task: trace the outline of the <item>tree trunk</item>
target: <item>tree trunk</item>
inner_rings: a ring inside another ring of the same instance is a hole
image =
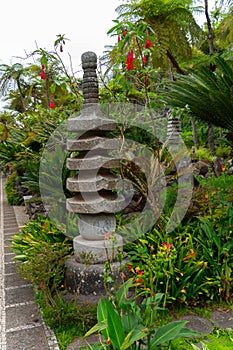
[[[204,0],[205,4],[205,13],[207,24],[208,29],[209,45],[209,53],[211,56],[214,52],[213,35],[212,25],[210,19],[208,9],[208,0]]]
[[[16,79],[17,86],[19,91],[21,104],[22,108],[22,111],[25,112],[26,112],[26,110],[24,98],[21,87],[19,80],[20,79]]]
[[[208,125],[208,140],[210,148],[211,153],[214,153],[215,152],[214,137],[214,129],[212,124],[210,122]]]
[[[209,53],[211,56],[214,52],[213,35],[212,23],[211,25],[211,23],[208,10],[208,0],[204,0],[205,6],[205,13],[207,24],[208,29],[209,45]],[[209,123],[208,126],[208,138],[210,149],[210,150],[213,154],[215,150],[214,143],[214,136],[213,125]],[[210,68],[211,70],[211,67]]]
[[[167,50],[167,56],[171,62],[173,66],[174,67],[175,67],[178,73],[183,75],[187,75],[187,73],[183,70],[182,69],[179,65],[175,58],[169,50]]]
[[[195,117],[191,116],[191,123],[192,127],[193,135],[194,144],[197,150],[199,148],[198,143],[197,132],[194,118]]]

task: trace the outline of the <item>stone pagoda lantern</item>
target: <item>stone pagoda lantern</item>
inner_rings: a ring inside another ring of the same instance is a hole
[[[82,55],[82,67],[84,71],[83,80],[84,107],[80,115],[67,120],[68,130],[71,136],[67,142],[67,150],[72,154],[67,160],[67,168],[75,174],[67,180],[67,188],[73,196],[67,200],[67,211],[78,214],[77,236],[73,239],[74,256],[68,259],[66,263],[66,286],[71,291],[77,291],[81,294],[98,294],[103,292],[103,281],[104,263],[110,259],[113,263],[113,269],[117,269],[119,264],[115,260],[117,252],[124,245],[121,235],[115,235],[114,241],[118,243],[114,245],[110,237],[115,233],[116,225],[115,212],[121,210],[124,206],[125,201],[124,197],[117,194],[116,189],[120,179],[118,175],[112,173],[111,169],[119,168],[120,162],[118,153],[119,145],[119,140],[107,137],[108,133],[116,129],[116,124],[114,120],[106,118],[101,111],[98,102],[98,82],[96,73],[97,63],[97,55],[92,52],[87,52]]]

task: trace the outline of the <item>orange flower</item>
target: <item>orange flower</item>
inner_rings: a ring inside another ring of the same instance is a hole
[[[162,242],[162,246],[167,249],[170,250],[172,246],[173,247],[175,245],[171,244],[167,244],[166,242]]]
[[[140,279],[137,280],[137,283],[144,283],[144,280],[140,278]]]
[[[222,171],[224,172],[226,170],[226,166],[227,165],[223,164],[221,166]]]

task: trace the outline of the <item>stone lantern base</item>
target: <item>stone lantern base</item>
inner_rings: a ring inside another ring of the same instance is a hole
[[[66,263],[65,284],[67,291],[71,293],[75,293],[88,296],[94,295],[93,296],[99,295],[100,297],[106,294],[104,282],[105,263],[92,264],[88,264],[78,263],[75,256],[71,256],[73,257],[67,259]],[[114,284],[119,285],[123,282],[122,277],[121,267],[125,265],[127,262],[125,259],[121,264],[118,262],[111,262],[112,277],[114,281],[112,284],[108,284],[107,287],[109,289],[113,288],[113,285]],[[123,272],[127,275],[127,270]]]

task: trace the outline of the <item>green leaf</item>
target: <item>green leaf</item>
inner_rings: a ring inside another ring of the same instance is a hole
[[[165,342],[175,339],[184,327],[187,322],[188,321],[174,321],[164,326],[160,327],[156,333],[155,337],[151,339],[151,349],[154,349],[155,346],[163,344]]]
[[[120,349],[122,342],[123,344],[124,338],[124,331],[120,317],[116,312],[113,306],[110,301],[106,298],[105,297],[105,301],[107,309],[107,322],[110,340],[117,349]]]
[[[99,322],[95,325],[87,332],[85,333],[84,338],[85,338],[91,335],[91,334],[99,332],[103,330],[107,327],[107,320],[103,320],[105,321]]]
[[[144,338],[147,334],[148,333],[144,326],[142,325],[137,327],[136,327],[126,335],[125,339],[120,348],[120,350],[125,350],[127,349],[133,344],[139,340]]]
[[[98,303],[97,310],[97,319],[99,323],[106,321],[106,325],[107,325],[107,318],[108,312],[107,314],[107,309],[105,301],[101,299]],[[109,338],[109,332],[107,328],[107,326],[105,330],[104,328],[101,333],[107,341]]]
[[[198,332],[188,328],[184,327],[175,338],[176,339],[182,337],[200,337],[201,335],[202,334]]]
[[[129,301],[126,298],[128,293],[129,287],[130,289],[133,285],[133,283],[132,279],[130,279],[124,283],[118,290],[116,293],[116,299],[117,305],[120,309],[125,302],[125,301]],[[132,302],[131,300],[130,302]]]

